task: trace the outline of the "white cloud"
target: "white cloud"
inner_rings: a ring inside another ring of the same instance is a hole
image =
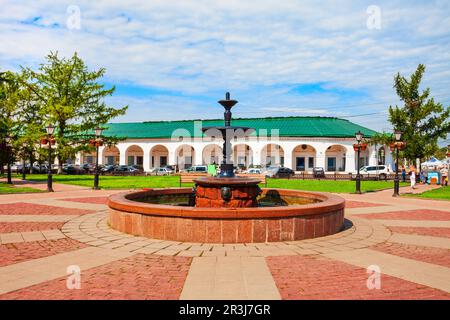
[[[162,110],[158,115],[162,118],[186,117],[193,118],[205,116],[204,106],[213,104],[225,90],[230,90],[241,102],[236,112],[245,115],[261,116],[275,112],[298,114],[318,114],[326,109],[329,115],[365,113],[379,110],[397,102],[392,85],[393,75],[399,71],[406,75],[410,74],[420,62],[428,65],[424,85],[431,87],[435,94],[446,94],[450,83],[450,4],[445,1],[414,3],[403,1],[380,1],[376,3],[381,9],[381,30],[368,30],[366,25],[368,1],[363,3],[326,1],[319,4],[315,1],[269,0],[231,0],[209,1],[205,0],[99,1],[41,1],[3,1],[0,16],[0,68],[16,68],[20,65],[36,67],[50,50],[57,50],[65,56],[77,50],[92,68],[106,67],[108,81],[179,92],[184,96],[114,97],[115,101],[129,101],[130,111],[124,119],[142,120],[142,111],[153,110],[148,115],[149,119],[155,116],[155,109]],[[81,12],[81,30],[68,30],[66,26],[68,5],[79,5]],[[322,83],[325,92],[292,93],[289,89],[298,84],[309,84]],[[361,124],[369,123],[376,129],[386,125],[385,118],[379,117],[379,125],[373,123],[375,117],[357,118]],[[165,111],[170,107],[175,111],[169,114]]]

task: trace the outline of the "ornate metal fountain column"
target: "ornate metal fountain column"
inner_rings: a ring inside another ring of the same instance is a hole
[[[231,134],[235,128],[231,127],[231,116],[232,118],[231,108],[238,103],[238,100],[230,100],[230,93],[226,92],[225,100],[219,100],[218,103],[222,105],[225,109],[224,116],[224,127],[218,129],[221,131],[224,142],[223,143],[223,158],[222,162],[221,167],[220,177],[228,177],[226,178],[234,177],[234,169],[233,164],[231,160],[231,148],[232,150],[231,141]]]

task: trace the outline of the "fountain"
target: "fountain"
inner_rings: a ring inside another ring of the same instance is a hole
[[[231,138],[236,136],[236,131],[241,130],[248,134],[253,129],[248,127],[236,126],[231,126],[231,109],[238,101],[230,99],[230,93],[227,91],[225,100],[217,101],[225,108],[224,117],[224,126],[206,127],[201,130],[206,133],[212,130],[216,130],[220,131],[223,139],[223,160],[220,169],[219,177],[214,177],[200,178],[193,181],[196,183],[195,192],[195,203],[196,207],[229,207],[233,208],[248,207],[257,207],[258,205],[256,198],[262,191],[258,185],[261,181],[257,179],[248,177],[236,177],[234,173],[234,167],[231,158]]]
[[[345,200],[330,194],[282,189],[259,188],[258,184],[260,180],[250,177],[237,177],[234,173],[234,167],[231,161],[231,139],[238,130],[250,132],[252,128],[231,126],[231,109],[238,101],[230,99],[230,95],[227,91],[225,99],[218,101],[225,109],[223,126],[203,128],[205,135],[212,129],[220,131],[223,139],[223,159],[218,177],[204,177],[196,179],[194,188],[149,189],[118,194],[110,196],[108,203],[109,207],[109,225],[114,229],[130,234],[158,239],[186,242],[215,243],[241,243],[293,241],[330,235],[340,231],[343,226]]]

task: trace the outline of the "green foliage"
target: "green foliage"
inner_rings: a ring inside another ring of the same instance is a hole
[[[384,132],[381,133],[377,132],[377,133],[373,135],[370,139],[369,143],[372,145],[383,145],[387,146],[391,143],[394,142],[395,138],[394,139],[393,134]]]
[[[432,155],[438,148],[437,142],[439,138],[445,139],[446,135],[450,132],[450,107],[445,107],[440,103],[435,102],[433,97],[430,98],[430,89],[428,88],[420,92],[419,87],[425,70],[425,66],[420,64],[415,72],[407,79],[398,73],[394,78],[394,86],[399,97],[404,103],[403,107],[394,106],[389,106],[389,120],[392,124],[394,128],[403,131],[402,140],[407,142],[406,148],[402,151],[404,157],[410,160],[423,159]]]
[[[109,120],[125,113],[127,106],[119,109],[105,105],[104,98],[113,94],[115,87],[107,88],[98,82],[105,74],[105,68],[94,71],[89,71],[83,60],[75,53],[70,59],[60,58],[57,53],[50,53],[46,58],[46,63],[42,64],[37,72],[28,68],[23,69],[26,79],[25,83],[28,88],[35,96],[40,106],[39,111],[40,116],[46,125],[50,124],[55,125],[56,150],[56,154],[60,164],[73,157],[78,151],[90,149],[86,144],[85,133],[99,125],[106,124]]]

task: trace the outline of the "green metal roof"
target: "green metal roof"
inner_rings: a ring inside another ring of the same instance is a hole
[[[237,118],[232,120],[231,126],[243,126],[255,128],[256,132],[252,135],[259,134],[259,130],[266,129],[269,137],[271,129],[279,129],[279,137],[355,137],[355,133],[359,130],[364,133],[365,137],[370,137],[377,132],[372,130],[358,125],[347,120],[331,117],[269,117],[265,118]],[[125,138],[170,138],[175,130],[180,129],[185,129],[194,137],[194,121],[202,121],[202,127],[217,126],[223,126],[223,119],[215,119],[211,120],[192,120],[170,121],[156,121],[129,123],[110,123],[105,125],[104,135]],[[202,134],[197,131],[195,135],[197,138]]]

